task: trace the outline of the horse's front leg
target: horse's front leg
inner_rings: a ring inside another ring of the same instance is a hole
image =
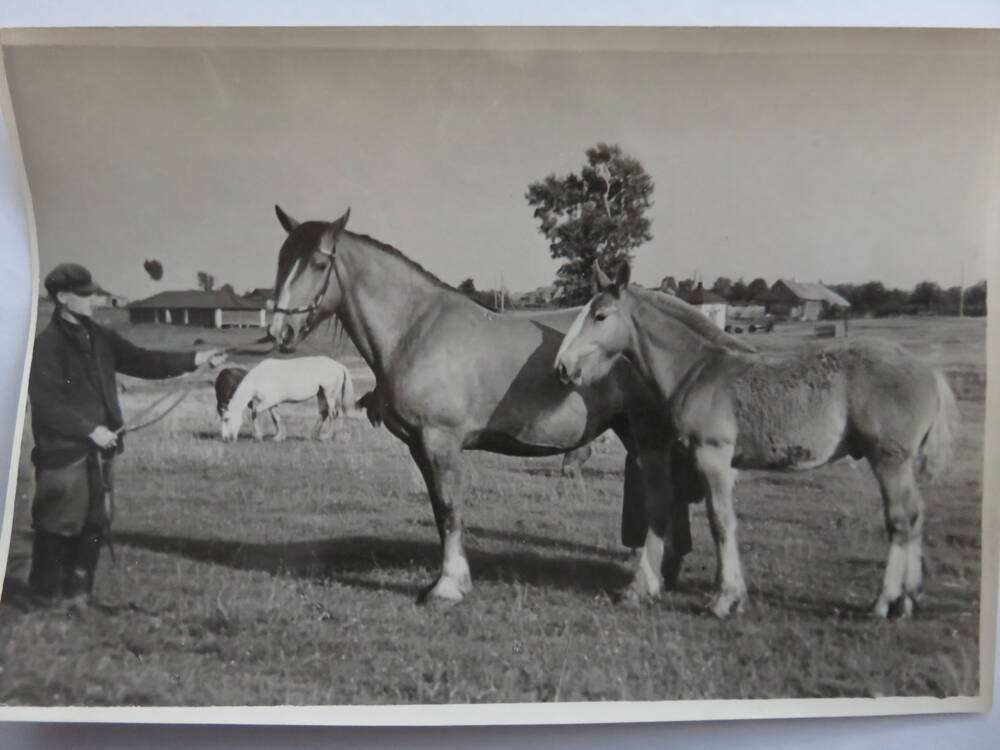
[[[461,496],[462,489],[461,446],[456,436],[445,431],[425,430],[410,446],[411,453],[426,483],[442,548],[442,566],[438,580],[421,593],[418,601],[454,603],[461,600],[471,589],[471,576],[462,541]]]
[[[717,554],[716,591],[709,606],[712,613],[721,618],[742,610],[747,597],[737,545],[737,524],[733,501],[733,488],[736,472],[732,469],[733,445],[724,443],[720,445],[703,444],[695,450],[696,465],[704,480],[709,523]]]

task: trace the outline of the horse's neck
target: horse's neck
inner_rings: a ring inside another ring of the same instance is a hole
[[[362,356],[379,378],[384,373],[391,356],[426,310],[447,292],[395,254],[380,249],[357,237],[346,236],[337,248],[342,299],[337,313],[345,329]]]
[[[655,383],[666,400],[670,400],[694,372],[701,369],[710,359],[738,355],[727,349],[697,325],[693,325],[646,300],[638,298],[638,308],[632,317],[637,339],[637,363],[642,374]]]

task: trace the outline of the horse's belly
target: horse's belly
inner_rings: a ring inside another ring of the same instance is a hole
[[[795,470],[806,470],[820,466],[842,455],[847,425],[846,404],[841,400],[832,400],[826,404],[803,403],[792,400],[783,404],[772,402],[767,407],[741,411],[738,415],[738,434],[734,454],[734,464],[739,468],[753,468]]]
[[[563,452],[590,441],[606,428],[606,421],[592,416],[582,396],[576,392],[570,392],[560,397],[549,399],[527,399],[521,403],[505,403],[493,413],[484,429],[478,430],[470,438],[466,447],[479,448],[518,455],[541,455]]]

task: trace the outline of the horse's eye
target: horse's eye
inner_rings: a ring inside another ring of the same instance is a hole
[[[604,321],[607,317],[607,313],[604,311],[600,311],[594,314],[594,318],[595,322],[599,322]]]
[[[328,261],[318,261],[313,264],[315,269],[321,271],[326,269],[328,265]]]

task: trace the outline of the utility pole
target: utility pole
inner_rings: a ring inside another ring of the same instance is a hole
[[[960,262],[960,275],[959,298],[959,316],[960,318],[964,317],[964,260]]]

